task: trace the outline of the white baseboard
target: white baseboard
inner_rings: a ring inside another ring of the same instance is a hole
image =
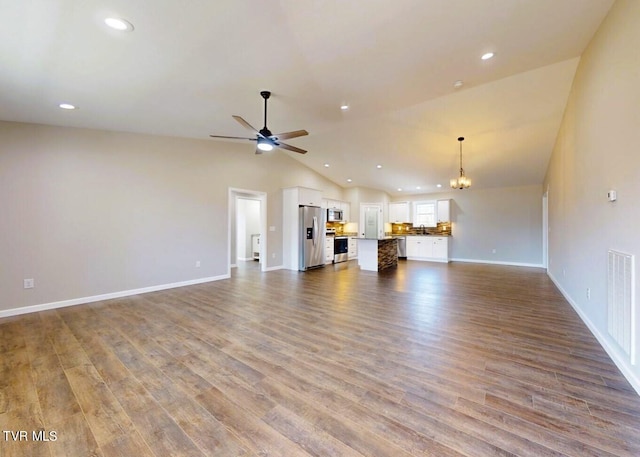
[[[226,279],[230,278],[229,274],[219,276],[202,278],[197,279],[136,289],[135,289],[79,298],[48,303],[23,307],[4,310],[0,310],[0,318],[13,316],[66,307],[123,297],[186,286]]]
[[[283,265],[280,265],[276,266],[266,267],[264,271],[268,272],[269,271],[274,271],[284,269],[284,267]]]
[[[535,267],[536,268],[544,268],[543,264],[526,263],[518,262],[497,261],[474,259],[450,258],[449,261],[454,262],[478,263],[485,264],[505,265],[510,266]]]
[[[547,272],[549,277],[586,325],[615,364],[637,393],[640,395],[640,378],[634,373],[630,363],[621,357],[619,353],[609,341],[583,312],[571,297],[562,287],[557,279],[549,272]]]

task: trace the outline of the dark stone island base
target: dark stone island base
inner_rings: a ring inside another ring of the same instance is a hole
[[[361,269],[371,271],[380,271],[384,269],[397,266],[397,238],[392,238],[374,239],[358,238],[358,264]]]

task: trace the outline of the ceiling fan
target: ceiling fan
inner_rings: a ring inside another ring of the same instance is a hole
[[[255,138],[214,135],[209,136],[215,138],[238,139],[256,141],[257,145],[256,154],[262,154],[263,151],[269,151],[275,148],[279,148],[284,149],[298,153],[304,154],[308,151],[284,143],[280,140],[294,138],[308,135],[307,130],[299,130],[276,134],[272,134],[267,127],[267,101],[271,95],[271,91],[261,91],[260,94],[264,100],[264,126],[261,130],[257,130],[241,117],[236,115],[232,116],[236,121],[256,134]]]

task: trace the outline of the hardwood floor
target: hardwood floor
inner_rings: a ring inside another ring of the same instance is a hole
[[[542,270],[489,265],[400,262],[398,268],[379,273],[361,272],[354,261],[304,273],[285,270],[260,274],[252,263],[236,270],[228,280],[0,320],[0,428],[7,432],[27,431],[29,440],[13,441],[13,435],[0,435],[0,456],[324,456],[470,456],[640,456],[640,399]],[[40,432],[51,441],[33,441],[32,431]]]

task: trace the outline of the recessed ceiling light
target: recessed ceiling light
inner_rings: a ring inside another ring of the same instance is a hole
[[[329,163],[324,163],[324,167],[327,168],[330,166]]]
[[[382,167],[383,166],[379,164],[375,166],[377,167],[375,168],[381,169]]]
[[[416,190],[420,190],[422,188],[420,186],[416,186]]]
[[[134,25],[129,22],[121,18],[117,18],[109,17],[104,20],[105,24],[111,28],[120,31],[127,31],[129,32],[134,30]]]
[[[483,60],[488,60],[495,56],[493,52],[488,52],[484,54],[483,54],[481,58]]]
[[[353,181],[351,180],[353,179],[349,178],[348,177],[347,182],[351,183]]]
[[[348,104],[344,104],[340,106],[340,109],[344,111],[348,110],[349,109],[349,105]]]
[[[437,184],[436,186],[437,188],[441,188],[442,186],[442,184]]]
[[[401,188],[396,189],[401,192],[403,189]]]
[[[68,103],[61,103],[57,106],[59,106],[59,108],[67,110],[73,110],[77,109],[76,106],[73,105]]]
[[[462,87],[464,83],[463,82],[462,80],[458,80],[453,83],[453,87],[457,89]]]

